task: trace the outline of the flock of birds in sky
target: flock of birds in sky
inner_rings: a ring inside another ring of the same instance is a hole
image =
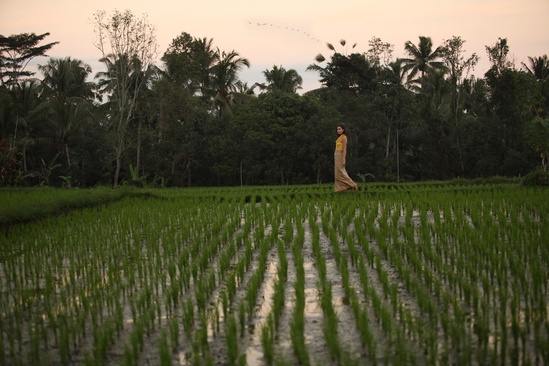
[[[309,33],[293,27],[284,26],[280,26],[275,24],[269,23],[265,23],[255,22],[249,21],[248,23],[251,25],[255,25],[258,27],[270,27],[277,28],[282,30],[286,30],[295,32],[300,33],[317,42],[322,43],[320,40],[314,37],[310,34]]]

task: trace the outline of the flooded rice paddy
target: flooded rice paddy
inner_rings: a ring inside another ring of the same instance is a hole
[[[0,241],[0,365],[272,365],[447,365],[543,365],[549,363],[549,191],[506,186],[457,187],[412,185],[396,191],[376,185],[359,192],[331,193],[328,187],[297,187],[158,191],[159,199],[129,199],[3,230]]]

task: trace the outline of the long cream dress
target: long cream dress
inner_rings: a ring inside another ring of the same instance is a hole
[[[349,176],[347,172],[343,163],[346,153],[343,149],[343,145],[342,141],[344,136],[343,134],[338,137],[336,141],[336,147],[334,155],[334,177],[335,175],[334,190],[335,192],[339,192],[353,189],[358,191],[358,186]]]

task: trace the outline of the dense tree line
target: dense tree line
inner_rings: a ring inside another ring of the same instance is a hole
[[[240,81],[238,73],[250,63],[235,51],[226,51],[216,48],[212,39],[198,39],[184,32],[175,38],[156,65],[152,62],[156,45],[153,32],[145,20],[126,12],[107,17],[102,13],[96,14],[96,28],[106,70],[93,75],[89,65],[72,58],[52,58],[38,68],[42,78],[35,77],[23,68],[32,57],[43,56],[56,42],[38,46],[47,35],[24,34],[0,38],[0,108],[1,130],[0,155],[0,184],[6,186],[88,186],[125,184],[168,186],[192,186],[326,183],[333,181],[333,154],[336,124],[343,123],[347,126],[349,145],[348,170],[357,181],[374,180],[391,181],[511,176],[522,176],[537,168],[546,170],[549,147],[549,61],[546,56],[529,58],[529,63],[518,68],[509,61],[507,39],[501,39],[485,49],[492,66],[481,79],[470,75],[480,56],[465,54],[463,40],[456,36],[435,48],[429,37],[420,37],[418,43],[407,41],[404,46],[408,58],[392,59],[393,46],[373,37],[366,52],[340,52],[336,46],[328,44],[329,56],[317,55],[308,69],[318,74],[322,87],[299,95],[302,79],[296,71],[277,66],[263,72],[265,80],[250,86]],[[108,37],[115,24],[125,24],[126,43],[116,44]],[[339,44],[346,49],[346,41]]]

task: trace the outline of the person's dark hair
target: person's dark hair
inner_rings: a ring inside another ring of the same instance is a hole
[[[343,134],[345,134],[345,131],[346,129],[344,124],[339,124],[335,127],[341,127],[343,130]]]

